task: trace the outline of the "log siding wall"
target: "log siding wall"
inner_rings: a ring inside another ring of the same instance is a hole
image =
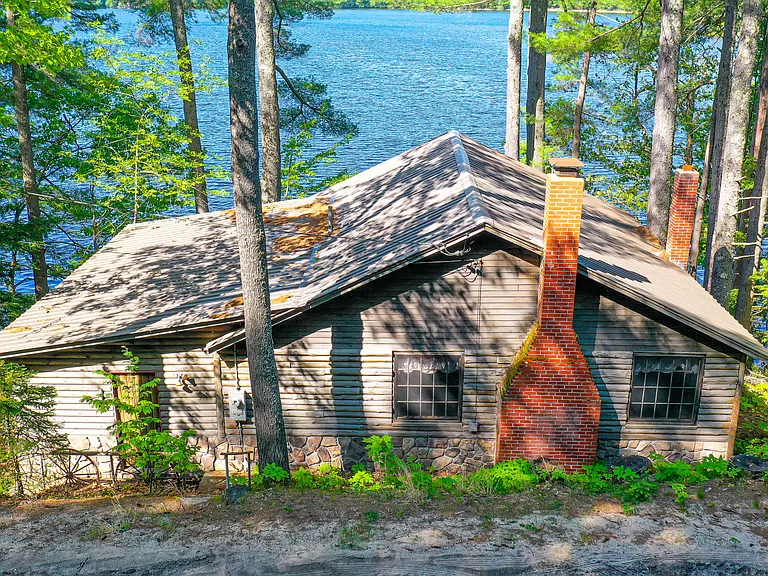
[[[488,464],[494,455],[497,425],[497,387],[502,375],[537,316],[538,258],[517,248],[500,249],[500,243],[488,240],[477,243],[461,264],[446,263],[447,257],[435,257],[436,262],[415,264],[275,327],[276,352],[287,430],[295,463],[314,465],[322,460],[340,464],[345,450],[362,459],[360,438],[373,434],[392,434],[400,452],[454,471]],[[599,456],[652,450],[696,458],[708,453],[727,454],[734,406],[740,390],[743,367],[742,357],[661,318],[657,315],[580,277],[577,289],[575,328],[602,399]],[[206,342],[222,334],[224,330],[198,331],[125,343],[141,360],[141,370],[153,370],[161,380],[159,392],[163,425],[176,433],[192,427],[198,432],[205,467],[212,468],[220,450],[238,442],[238,431],[224,410],[226,431],[220,431],[221,404],[217,406],[215,358],[202,350]],[[76,448],[103,447],[111,443],[106,431],[113,415],[99,415],[79,399],[107,387],[95,371],[125,369],[119,344],[18,358],[37,373],[35,383],[55,386],[59,394],[57,417]],[[694,425],[672,425],[626,422],[633,352],[683,353],[705,354],[706,361],[698,419]],[[465,361],[462,422],[404,422],[392,420],[392,357],[394,352],[463,351]],[[236,381],[232,347],[221,351],[221,381],[224,398]],[[237,369],[242,386],[249,390],[247,363],[240,356]],[[482,276],[478,278],[460,265],[482,258]],[[248,422],[243,429],[246,444],[254,445],[253,426]],[[178,375],[186,372],[192,380],[187,387],[177,386]],[[478,432],[470,432],[470,422],[478,423]]]
[[[620,454],[648,454],[653,451],[672,457],[698,459],[709,454],[729,456],[732,450],[731,428],[735,404],[740,396],[744,363],[742,355],[713,342],[708,342],[685,327],[663,319],[656,313],[607,290],[584,278],[580,278],[577,294],[575,328],[602,400],[598,456],[603,457]],[[683,355],[703,355],[705,359],[697,419],[692,423],[670,423],[629,420],[628,411],[634,354]]]

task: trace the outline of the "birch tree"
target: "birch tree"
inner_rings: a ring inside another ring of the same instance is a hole
[[[762,14],[762,6],[759,0],[745,0],[739,37],[738,50],[735,60],[728,108],[722,159],[719,180],[719,197],[712,235],[712,241],[709,249],[711,256],[711,293],[723,306],[727,307],[734,270],[734,244],[736,232],[741,179],[750,117],[750,100],[759,33],[759,25]]]
[[[522,68],[521,57],[523,17],[523,0],[510,0],[508,37],[507,82],[506,130],[505,137],[505,154],[519,161],[520,155],[520,118],[521,96],[521,74]]]
[[[547,27],[547,15],[548,5],[547,0],[532,0],[529,18],[529,29],[526,110],[526,162],[534,166],[541,167],[543,163],[543,148],[545,137],[545,94],[546,72],[546,53],[542,42],[536,40],[536,35],[545,35]]]
[[[265,235],[258,167],[258,126],[256,76],[256,20],[253,0],[229,0],[228,57],[230,104],[230,126],[232,145],[232,173],[243,296],[246,344],[253,405],[253,415],[259,454],[259,465],[262,470],[267,464],[274,463],[288,470],[288,456],[272,333]],[[259,4],[272,0],[257,0]]]
[[[677,89],[679,56],[682,26],[683,0],[662,0],[661,30],[659,43],[658,64],[656,75],[656,95],[650,169],[650,186],[648,198],[647,226],[663,245],[666,241],[671,195],[670,181],[672,172],[672,162],[677,104]]]

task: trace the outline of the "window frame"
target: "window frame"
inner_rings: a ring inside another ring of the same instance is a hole
[[[465,352],[462,350],[440,350],[432,351],[405,350],[403,351],[392,351],[392,379],[391,392],[392,396],[391,409],[392,423],[425,423],[429,424],[452,423],[461,423],[463,416],[463,406],[465,366]],[[398,356],[459,356],[459,383],[458,398],[457,402],[458,406],[456,417],[427,416],[397,416],[397,360]]]
[[[626,417],[625,422],[637,425],[686,425],[693,426],[697,425],[701,398],[701,392],[706,364],[707,355],[703,353],[634,352],[633,355],[629,381],[628,399],[626,405]],[[700,369],[698,374],[694,396],[692,414],[691,419],[669,418],[659,419],[651,418],[633,417],[631,413],[632,401],[632,393],[634,388],[635,368],[638,358],[669,358],[676,358],[695,359],[699,361],[700,365]]]

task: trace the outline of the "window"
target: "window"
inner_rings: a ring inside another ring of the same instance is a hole
[[[145,384],[155,378],[155,374],[151,372],[137,372],[135,373],[113,373],[120,381],[120,386],[113,387],[113,396],[123,401],[136,406],[139,400],[139,393],[140,385]],[[149,391],[152,397],[147,398],[155,404],[159,405],[157,386],[153,386]],[[115,420],[126,421],[132,417],[128,414],[123,413],[116,409]],[[159,409],[155,409],[152,416],[159,419],[160,417]]]
[[[394,410],[395,418],[404,419],[438,419],[459,420],[461,415],[461,396],[463,379],[462,354],[398,354],[394,355]]]
[[[636,355],[634,359],[633,376],[630,403],[630,419],[643,420],[674,420],[691,421],[695,419],[699,387],[703,366],[703,357],[657,356],[642,356]]]

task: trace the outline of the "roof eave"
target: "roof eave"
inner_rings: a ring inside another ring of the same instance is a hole
[[[712,330],[707,326],[681,314],[676,310],[662,305],[641,292],[632,289],[620,283],[614,281],[609,277],[597,271],[592,270],[579,263],[579,273],[605,286],[687,326],[748,356],[768,361],[768,349],[763,347],[756,341],[739,340],[723,335]],[[541,241],[537,242],[535,238],[526,239],[504,231],[489,225],[486,231],[529,250],[540,256],[542,252]]]

